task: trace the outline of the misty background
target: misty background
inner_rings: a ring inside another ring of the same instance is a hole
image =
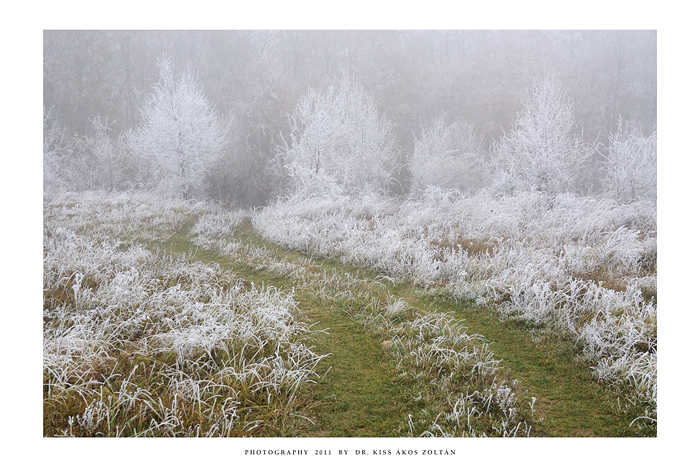
[[[480,167],[492,163],[505,137],[523,115],[524,101],[544,83],[553,83],[573,117],[565,133],[593,149],[585,154],[589,179],[600,178],[607,146],[622,126],[632,126],[639,136],[656,132],[656,31],[138,31],[44,31],[44,194],[70,191],[151,189],[158,170],[148,166],[143,147],[136,144],[135,132],[143,134],[165,66],[175,81],[186,75],[225,139],[202,169],[206,182],[196,196],[249,206],[260,206],[289,191],[289,160],[284,157],[302,142],[297,138],[309,121],[295,122],[301,99],[315,93],[318,98],[350,81],[368,107],[375,107],[380,120],[389,126],[394,161],[389,192],[400,197],[415,191],[418,171],[410,169],[419,148],[426,145],[429,136],[470,133],[470,144],[477,142]],[[590,182],[583,191],[600,190],[599,184]],[[485,187],[483,172],[471,175]]]

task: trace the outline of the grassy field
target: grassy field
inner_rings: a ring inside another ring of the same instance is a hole
[[[580,344],[541,323],[508,320],[489,306],[456,296],[443,287],[432,287],[366,267],[288,249],[266,240],[253,227],[249,213],[225,211],[205,204],[157,202],[148,198],[103,196],[68,199],[44,206],[44,436],[272,436],[319,437],[472,436],[655,436],[655,428],[631,422],[645,414],[643,405],[630,403],[631,396],[618,387],[601,383],[581,354]]]
[[[405,309],[429,311],[458,319],[465,334],[479,333],[498,362],[500,380],[511,386],[518,397],[517,409],[524,423],[529,423],[529,436],[636,436],[650,434],[629,426],[629,421],[643,414],[643,408],[621,402],[625,397],[597,381],[585,360],[577,356],[576,344],[540,326],[530,326],[503,320],[492,310],[466,302],[456,302],[452,297],[426,290],[406,281],[397,283],[378,276],[376,270],[352,267],[336,262],[290,252],[263,240],[244,222],[238,229],[236,239],[263,249],[277,261],[301,264],[312,270],[307,275],[285,274],[286,278],[303,277],[302,281],[290,285],[301,287],[313,273],[331,271],[337,280],[346,282],[344,289],[370,290],[351,301],[339,294],[330,301],[308,286],[299,298],[310,316],[330,333],[318,336],[317,347],[320,352],[329,355],[319,366],[337,369],[313,391],[312,401],[329,401],[319,406],[317,426],[310,432],[323,436],[406,436],[406,413],[411,413],[415,434],[441,435],[439,421],[455,411],[459,400],[456,388],[430,387],[430,376],[421,381],[418,369],[408,378],[403,367],[396,365],[390,349],[392,334],[386,330],[385,321],[371,312],[377,301],[403,303]],[[240,269],[258,280],[281,285],[279,275],[259,265],[252,269],[239,264]],[[326,423],[338,428],[326,432]],[[220,257],[210,255],[209,260],[221,261]],[[464,434],[454,428],[449,434]],[[462,396],[469,391],[459,386]],[[377,402],[392,401],[389,405]],[[397,430],[403,424],[403,431]]]

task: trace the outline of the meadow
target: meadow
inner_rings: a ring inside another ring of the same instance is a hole
[[[44,205],[44,436],[63,436],[655,436],[656,427],[656,207],[647,201],[628,204],[564,195],[548,197],[535,193],[500,199],[434,190],[404,201],[373,195],[296,195],[257,212],[237,210],[210,203],[169,200],[146,194],[110,194],[102,192],[63,195]],[[584,420],[567,418],[576,403],[586,403]],[[583,392],[573,397],[553,392],[555,386]]]
[[[592,372],[601,382],[624,389],[629,403],[645,407],[645,414],[633,422],[654,426],[656,422],[657,381],[656,355],[657,345],[656,204],[652,201],[641,201],[625,204],[608,199],[589,198],[565,194],[549,195],[534,191],[500,199],[486,194],[467,196],[445,190],[433,189],[409,201],[402,202],[366,195],[359,197],[335,195],[322,197],[313,195],[292,197],[265,210],[254,219],[255,226],[265,237],[286,247],[377,269],[390,276],[410,281],[414,286],[453,297],[456,301],[491,307],[503,320],[514,320],[533,330],[533,337],[544,329],[551,330],[575,342],[578,356],[590,364]]]

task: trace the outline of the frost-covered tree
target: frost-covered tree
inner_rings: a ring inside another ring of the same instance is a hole
[[[126,146],[123,134],[115,135],[112,129],[113,122],[97,116],[90,120],[91,126],[90,134],[75,137],[71,157],[65,158],[62,167],[64,174],[64,179],[69,182],[70,188],[79,191],[100,189],[111,190],[124,188],[126,183],[127,170],[125,166],[126,158]]]
[[[446,189],[456,189],[466,193],[475,191],[483,187],[485,176],[483,139],[476,131],[472,125],[460,121],[447,125],[444,116],[434,120],[431,124],[422,127],[420,137],[416,139],[413,158],[410,164],[414,191],[420,192],[429,186],[435,186]]]
[[[387,188],[398,172],[398,153],[391,123],[380,115],[372,99],[359,84],[346,77],[330,87],[323,93],[312,90],[299,101],[291,118],[291,143],[286,150],[284,158],[295,185],[300,186],[316,183],[320,180],[332,180],[347,193],[367,189],[381,191]]]
[[[102,189],[111,190],[126,187],[126,178],[129,174],[126,165],[126,147],[123,135],[114,136],[109,120],[97,116],[89,120],[91,126],[89,134],[69,136],[63,124],[49,111],[44,114],[44,190],[47,197],[60,191],[81,191]]]
[[[43,183],[44,197],[48,198],[60,191],[65,190],[66,185],[62,172],[62,166],[64,161],[72,152],[72,140],[68,137],[66,128],[63,124],[57,117],[53,108],[48,109],[44,109],[43,118]]]
[[[506,192],[535,190],[552,194],[566,192],[587,190],[583,183],[586,164],[595,151],[594,146],[584,143],[580,137],[572,133],[574,118],[572,105],[558,82],[550,77],[537,83],[532,93],[526,96],[522,110],[518,115],[511,131],[503,136],[494,149],[495,186],[498,191]]]
[[[604,163],[605,173],[604,187],[607,195],[624,203],[636,201],[642,199],[656,199],[657,193],[657,140],[656,131],[646,136],[636,125],[624,129],[620,126],[617,132],[611,136]]]
[[[147,159],[151,166],[153,179],[157,187],[168,195],[187,199],[201,197],[204,193],[206,173],[210,166],[220,155],[225,145],[224,131],[214,108],[204,96],[200,85],[191,69],[177,76],[173,72],[171,63],[166,59],[160,62],[160,81],[155,84],[152,98],[142,111],[143,123],[137,130],[131,134],[130,145],[137,154]]]

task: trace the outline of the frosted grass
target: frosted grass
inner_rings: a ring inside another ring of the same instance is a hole
[[[381,334],[385,340],[385,348],[400,372],[413,384],[417,382],[442,407],[451,407],[438,415],[446,420],[423,420],[424,414],[407,414],[408,425],[405,434],[412,436],[528,436],[531,426],[518,411],[514,388],[518,385],[517,381],[507,382],[499,378],[499,364],[483,336],[467,334],[467,329],[451,316],[441,313],[418,310],[408,306],[405,301],[393,298],[383,282],[392,278],[378,276],[372,280],[321,268],[312,259],[281,260],[265,248],[239,244],[235,239],[219,237],[216,233],[203,231],[195,226],[190,233],[197,234],[195,242],[230,259],[245,262],[252,267],[285,277],[294,282],[301,293],[310,294],[316,299],[327,300],[337,306],[338,302],[348,302],[347,313],[361,321],[369,332]],[[377,207],[371,200],[364,206],[358,206],[356,216],[370,216],[374,214],[370,207]],[[377,297],[387,297],[386,302],[379,301]],[[506,391],[509,397],[500,397]],[[461,404],[459,410],[453,407]]]
[[[516,389],[519,385],[518,380],[506,381],[499,370],[501,361],[496,359],[486,339],[482,335],[468,333],[468,329],[449,314],[415,309],[409,306],[402,300],[391,300],[385,304],[376,304],[362,317],[374,327],[383,330],[391,339],[385,342],[387,348],[397,363],[397,369],[410,381],[418,382],[428,398],[439,397],[445,409],[437,414],[436,419],[425,419],[426,413],[409,414],[409,434],[413,436],[434,437],[502,437],[529,436],[534,421],[534,408],[532,408],[533,419],[529,421],[519,412]]]
[[[165,241],[181,228],[186,220],[193,215],[201,215],[213,209],[205,203],[163,198],[147,192],[123,193],[98,192],[65,193],[44,205],[44,215],[61,222],[59,226],[88,235],[95,240],[118,241],[127,241],[133,245],[143,242]]]
[[[299,311],[293,295],[268,287],[246,286],[236,275],[218,267],[111,242],[102,238],[104,228],[91,229],[89,223],[113,218],[113,212],[103,206],[103,200],[80,203],[68,217],[61,206],[49,207],[45,220],[44,243],[44,334],[43,345],[45,434],[64,436],[253,436],[258,434],[283,433],[299,409],[295,401],[299,388],[317,380],[315,369],[322,357],[309,347],[315,331],[297,317]],[[85,225],[84,231],[97,233],[95,238],[79,234],[65,225]]]
[[[653,200],[622,204],[612,200],[581,197],[565,194],[550,196],[535,192],[497,199],[486,194],[467,197],[458,193],[431,188],[420,197],[401,202],[367,194],[361,198],[338,194],[328,197],[296,195],[272,205],[252,218],[255,228],[268,239],[286,247],[377,269],[390,276],[409,280],[422,287],[445,289],[456,297],[495,307],[502,316],[555,327],[582,344],[582,355],[594,364],[594,373],[604,381],[632,388],[642,402],[650,406],[649,419],[656,418],[656,206]]]

